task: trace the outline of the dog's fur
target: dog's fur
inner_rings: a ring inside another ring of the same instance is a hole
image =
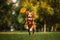
[[[33,35],[35,30],[36,32],[36,26],[34,20],[34,12],[31,12],[27,11],[26,14],[26,21],[25,25],[27,26],[24,26],[28,29],[26,30],[33,31]],[[31,17],[31,18],[30,19],[30,17]]]

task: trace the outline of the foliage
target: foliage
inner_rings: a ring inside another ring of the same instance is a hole
[[[26,24],[25,23],[25,15],[27,14],[23,13],[20,12],[21,8],[26,8],[28,12],[29,11],[34,11],[35,15],[35,19],[36,25],[40,25],[37,27],[41,26],[42,23],[43,25],[45,20],[47,24],[47,26],[50,26],[57,23],[60,23],[60,0],[18,0],[19,2],[19,6],[18,7],[14,6],[12,2],[11,1],[13,0],[0,0],[0,26],[5,26],[9,27],[10,29],[10,27],[13,23],[16,27],[17,29],[18,27],[18,26]],[[15,14],[13,16],[12,11],[13,10],[15,10]],[[1,28],[2,27],[0,27],[0,28]]]

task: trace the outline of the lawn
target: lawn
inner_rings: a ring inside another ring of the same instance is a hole
[[[30,35],[29,37],[28,32],[0,32],[0,40],[60,40],[60,32],[44,32],[46,33],[42,32],[35,32],[35,34],[34,35]]]

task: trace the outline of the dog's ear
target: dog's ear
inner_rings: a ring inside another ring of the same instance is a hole
[[[34,14],[33,10],[31,13],[34,15]]]
[[[28,12],[30,11],[26,11],[26,14],[30,13]]]
[[[31,13],[35,14],[34,13],[33,10]]]
[[[34,11],[33,10],[31,13],[32,13],[33,19],[35,15]]]

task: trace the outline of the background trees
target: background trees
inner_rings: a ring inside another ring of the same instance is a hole
[[[38,30],[46,32],[47,31],[55,31],[60,28],[59,26],[60,22],[59,19],[60,21],[60,0],[15,0],[14,2],[11,0],[0,0],[0,30],[1,30],[5,29],[4,30],[8,29],[9,30],[12,24],[14,27],[14,28],[18,30],[18,29],[21,30],[19,29],[23,30],[24,29],[25,19],[25,13],[21,13],[20,10],[22,8],[26,8],[27,11],[29,11],[33,10],[35,14],[35,20],[37,27],[37,31],[40,31]],[[15,3],[15,1],[16,1],[16,2]]]

